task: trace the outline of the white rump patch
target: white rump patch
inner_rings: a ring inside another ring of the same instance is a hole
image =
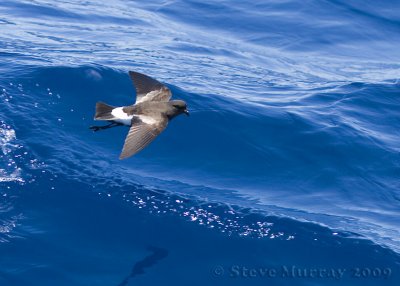
[[[113,120],[119,123],[123,123],[122,124],[130,126],[131,124],[131,120],[133,117],[133,115],[130,115],[123,111],[123,107],[117,107],[119,108],[114,108],[111,113],[116,119]]]
[[[142,115],[138,115],[138,118],[143,122],[150,125],[154,124],[158,122],[157,120],[150,116]]]

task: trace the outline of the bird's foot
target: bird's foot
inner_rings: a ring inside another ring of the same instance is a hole
[[[96,132],[102,129],[101,126],[90,126],[89,129],[90,129],[94,132]]]
[[[116,122],[115,123],[114,121],[109,124],[104,126],[90,126],[89,129],[93,130],[95,132],[97,131],[106,129],[118,126],[122,126],[123,124]]]

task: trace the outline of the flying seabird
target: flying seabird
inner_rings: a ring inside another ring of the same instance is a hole
[[[188,116],[187,104],[181,100],[175,100],[169,101],[172,95],[170,89],[153,78],[137,72],[129,71],[129,75],[136,89],[136,103],[128,106],[116,107],[100,102],[96,102],[96,111],[94,120],[102,120],[109,121],[110,124],[103,126],[91,126],[90,129],[94,131],[102,130],[118,126],[130,126],[129,132],[125,140],[124,146],[119,158],[124,159],[129,157],[135,154],[144,148],[154,140],[166,127],[169,121],[178,115],[184,113]]]

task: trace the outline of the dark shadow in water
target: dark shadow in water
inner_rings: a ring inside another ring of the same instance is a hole
[[[138,275],[143,274],[145,273],[144,269],[152,266],[158,262],[158,261],[163,259],[168,256],[168,251],[165,249],[160,248],[152,246],[149,246],[147,249],[152,252],[152,254],[137,262],[133,267],[132,271],[129,276],[128,276],[117,286],[126,286],[131,278],[132,278]]]

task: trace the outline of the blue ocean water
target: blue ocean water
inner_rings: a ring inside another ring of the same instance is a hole
[[[400,48],[400,1],[261,1],[191,1],[2,0],[0,7],[0,285],[248,285],[400,285]],[[96,101],[103,101],[113,105],[127,105],[134,102],[134,89],[127,74],[130,69],[145,73],[167,84],[173,92],[173,98],[186,100],[192,116],[176,118],[150,146],[132,158],[121,162],[118,158],[128,129],[120,127],[96,133],[90,131]]]

